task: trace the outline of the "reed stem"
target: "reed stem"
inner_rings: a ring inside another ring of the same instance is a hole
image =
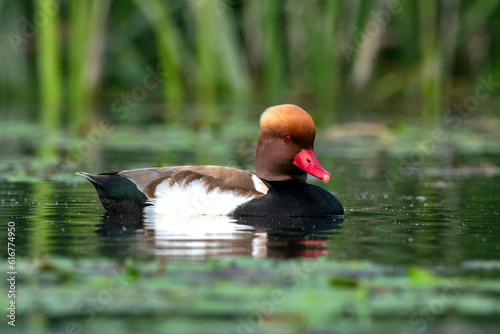
[[[56,157],[56,151],[52,142],[60,128],[61,122],[61,81],[59,27],[59,4],[51,0],[34,0],[35,12],[44,14],[45,22],[37,27],[38,33],[36,36],[38,49],[37,58],[40,98],[41,102],[40,107],[40,118],[44,133],[44,141],[41,146],[40,156],[45,159],[50,159]],[[50,13],[47,8],[51,8]]]

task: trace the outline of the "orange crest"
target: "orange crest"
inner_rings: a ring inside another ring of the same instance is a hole
[[[289,135],[293,138],[298,139],[301,141],[313,142],[315,137],[315,125],[313,120],[309,114],[301,108],[292,104],[284,104],[271,107],[265,110],[261,116],[260,121],[260,125],[263,132],[267,132],[276,133],[280,135]]]

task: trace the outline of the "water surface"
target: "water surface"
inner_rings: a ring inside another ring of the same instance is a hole
[[[456,154],[455,165],[450,167],[448,161],[430,160],[418,168],[409,171],[391,187],[385,171],[398,169],[400,159],[382,153],[364,157],[343,157],[339,154],[332,155],[324,151],[318,158],[326,168],[333,172],[331,182],[324,186],[340,199],[346,210],[345,219],[265,219],[244,219],[236,221],[210,217],[189,221],[174,219],[159,227],[135,217],[106,215],[91,184],[75,177],[67,182],[14,182],[0,181],[0,221],[5,222],[13,221],[17,224],[16,243],[18,256],[36,257],[43,253],[73,257],[112,257],[198,259],[225,257],[284,258],[325,256],[342,259],[362,259],[384,264],[459,268],[469,261],[498,259],[500,234],[499,229],[500,177],[495,166],[500,165],[500,156],[495,154],[470,155]],[[155,157],[152,153],[149,160],[142,156],[140,162],[115,160],[109,163],[110,169],[128,164],[132,168],[153,165]],[[1,224],[1,233],[6,234],[7,224]],[[119,157],[121,152],[116,152],[112,157]]]

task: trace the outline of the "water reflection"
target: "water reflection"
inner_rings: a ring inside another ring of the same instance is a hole
[[[105,215],[99,225],[98,234],[105,237],[142,239],[132,243],[128,243],[130,247],[139,248],[134,250],[128,249],[125,253],[140,252],[168,258],[174,258],[205,259],[232,256],[250,256],[256,258],[292,258],[296,257],[313,258],[329,253],[329,242],[339,230],[343,221],[340,217],[288,217],[278,218],[248,217],[241,219],[235,219],[224,217],[194,217],[189,218],[166,216],[142,221],[141,217],[122,215]]]

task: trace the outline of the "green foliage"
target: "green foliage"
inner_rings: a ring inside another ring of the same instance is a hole
[[[429,277],[425,286],[413,287],[412,278],[366,262],[327,260],[312,261],[294,260],[278,262],[247,259],[215,260],[196,263],[169,261],[165,269],[159,271],[163,261],[135,263],[134,275],[130,277],[130,265],[111,260],[95,259],[70,260],[62,258],[53,258],[33,261],[19,260],[17,282],[18,296],[17,323],[25,332],[29,324],[37,331],[57,332],[71,321],[83,332],[102,332],[108,328],[126,333],[142,330],[151,333],[159,333],[167,329],[182,333],[198,332],[211,333],[237,332],[246,328],[252,332],[286,333],[329,332],[333,327],[344,333],[379,333],[412,331],[426,326],[443,329],[458,318],[473,325],[475,321],[500,317],[497,305],[500,285],[493,279],[476,279],[425,274]],[[331,284],[331,282],[356,282],[356,284]],[[2,333],[9,333],[7,328],[3,328]]]
[[[175,123],[186,120],[197,127],[217,125],[231,116],[242,118],[249,114],[258,115],[265,106],[285,102],[302,104],[322,121],[409,116],[413,119],[436,122],[449,105],[473,93],[477,76],[492,74],[496,82],[500,73],[498,40],[500,0],[457,1],[347,1],[320,0],[252,1],[220,0],[166,1],[158,0],[136,1],[98,0],[61,2],[45,0],[3,2],[0,6],[0,24],[3,32],[0,86],[0,118],[15,108],[24,109],[36,104],[35,113],[49,133],[63,128],[67,122],[72,130],[86,131],[86,125],[92,122],[92,115],[117,116],[116,105],[126,105],[126,112],[120,120],[150,122],[159,118]],[[145,89],[144,84],[148,66],[162,73],[161,89]],[[26,120],[27,111],[11,117]]]
[[[103,54],[106,42],[105,27],[111,0],[90,0],[88,1],[71,1],[69,4],[69,16],[68,20],[71,37],[68,40],[68,74],[67,78],[68,82],[68,105],[71,111],[69,114],[69,122],[75,128],[81,126],[88,116],[92,114],[93,110],[92,102],[95,91],[100,79],[99,77],[102,70]]]
[[[186,57],[186,51],[172,18],[169,12],[168,3],[157,0],[153,0],[145,1],[135,0],[134,3],[143,13],[154,29],[157,47],[157,52],[160,63],[154,66],[160,66],[167,75],[163,78],[165,81],[164,86],[164,95],[167,113],[164,118],[172,122],[179,122],[180,118],[181,105],[185,102],[185,94],[181,79],[182,59]]]
[[[39,36],[37,46],[40,50],[37,54],[37,64],[39,79],[40,101],[41,99],[40,114],[40,118],[45,136],[44,141],[41,146],[41,157],[45,159],[52,159],[56,154],[53,149],[51,141],[57,131],[59,130],[61,122],[61,102],[62,97],[61,84],[60,40],[58,34],[59,30],[59,21],[57,15],[46,15],[46,23],[39,26]],[[44,0],[40,1],[35,1],[35,11],[43,11],[51,2],[51,0]],[[58,8],[58,4],[55,4],[55,8]]]

